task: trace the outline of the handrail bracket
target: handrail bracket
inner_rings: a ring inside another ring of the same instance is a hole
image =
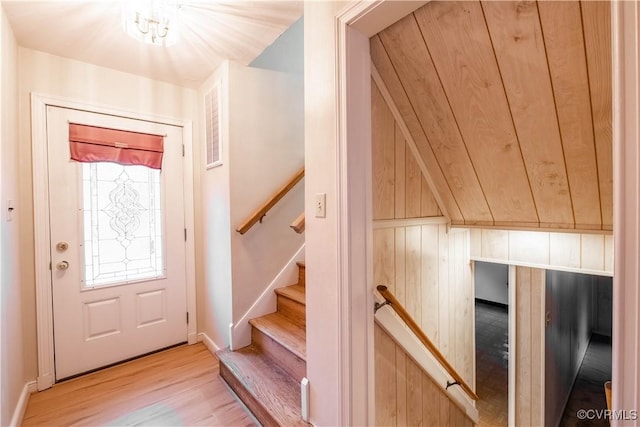
[[[456,385],[461,385],[459,381],[455,381],[451,382],[452,381],[447,381],[446,385],[445,390],[448,390],[449,387]]]
[[[375,302],[374,305],[374,314],[381,308],[386,305],[392,305],[392,302],[388,300],[385,300],[385,301],[381,303],[379,302]]]

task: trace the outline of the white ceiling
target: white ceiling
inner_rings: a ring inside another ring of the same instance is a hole
[[[254,1],[236,0],[220,1],[180,2],[181,24],[178,44],[171,47],[145,45],[128,36],[123,32],[120,17],[122,3],[118,1],[38,1],[1,1],[20,46],[119,70],[186,87],[196,88],[211,74],[225,58],[247,65],[255,58],[294,22],[303,14],[303,1]]]

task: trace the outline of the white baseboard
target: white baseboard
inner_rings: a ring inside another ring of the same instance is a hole
[[[251,328],[248,322],[250,319],[258,317],[274,312],[276,309],[276,297],[273,291],[277,288],[291,285],[296,283],[298,275],[298,271],[297,262],[304,261],[305,251],[305,245],[303,244],[256,300],[248,310],[238,321],[234,323],[230,335],[230,345],[231,349],[238,349],[251,344]]]
[[[191,333],[190,332],[187,336],[187,341],[188,345],[191,345],[196,343],[199,341],[198,336],[199,335],[195,332]]]
[[[220,350],[220,348],[207,334],[203,333],[198,333],[197,338],[198,342],[203,342],[204,344],[211,353],[215,355],[215,351],[216,352]]]
[[[37,391],[42,391],[44,390],[52,387],[54,382],[53,375],[51,374],[47,374],[43,375],[40,375],[37,379]]]
[[[17,427],[22,425],[23,420],[29,399],[30,394],[37,391],[37,385],[36,381],[32,381],[25,384],[22,391],[19,399],[13,414],[10,424],[11,427]]]

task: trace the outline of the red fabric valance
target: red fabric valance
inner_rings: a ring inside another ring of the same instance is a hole
[[[163,153],[163,136],[104,128],[70,123],[69,128],[69,136],[71,159],[81,162],[112,162],[124,165],[142,165],[157,169],[161,169]]]

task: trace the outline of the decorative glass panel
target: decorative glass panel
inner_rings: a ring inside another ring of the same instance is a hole
[[[84,274],[83,287],[91,287],[118,284],[133,281],[153,279],[164,276],[164,265],[160,187],[160,171],[143,166],[127,166],[114,163],[99,162],[101,163],[83,163],[83,167]]]

